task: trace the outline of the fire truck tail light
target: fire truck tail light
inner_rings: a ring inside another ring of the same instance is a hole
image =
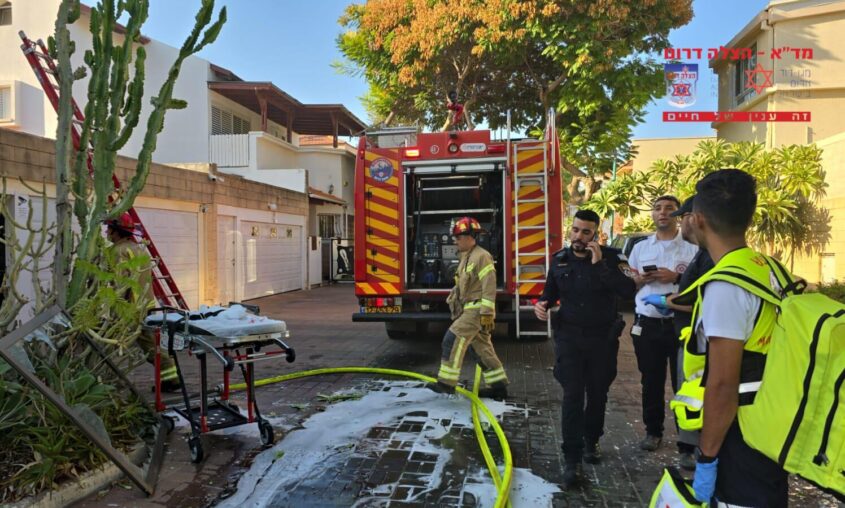
[[[420,150],[417,148],[409,148],[405,150],[405,156],[411,158],[415,158],[420,156]]]
[[[505,153],[506,148],[504,144],[492,144],[487,147],[487,153],[490,154],[498,154]]]

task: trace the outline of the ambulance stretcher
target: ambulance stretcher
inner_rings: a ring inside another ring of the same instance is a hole
[[[211,307],[196,311],[187,311],[170,307],[163,307],[150,310],[144,324],[155,336],[155,407],[160,413],[169,410],[176,412],[190,423],[192,432],[188,442],[193,463],[202,462],[204,454],[200,435],[211,431],[254,423],[258,425],[262,444],[269,445],[274,442],[273,428],[262,416],[255,397],[254,374],[254,362],[271,360],[283,355],[289,363],[295,361],[295,351],[283,341],[290,337],[285,322],[258,316],[259,307],[232,303],[229,307]],[[167,354],[173,359],[181,386],[181,400],[170,406],[162,399],[161,382],[161,354]],[[200,368],[200,394],[189,395],[178,353],[183,351],[198,359]],[[230,375],[237,365],[240,369],[246,386],[247,406],[245,416],[229,399]],[[207,367],[208,355],[218,361],[223,366],[223,387],[209,403]],[[175,423],[174,418],[165,419],[171,431]]]

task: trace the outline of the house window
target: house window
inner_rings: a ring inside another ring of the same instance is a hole
[[[212,135],[225,134],[247,134],[250,130],[250,124],[249,120],[238,116],[228,111],[212,106],[212,126],[211,124]]]
[[[12,90],[10,86],[0,86],[0,121],[8,121],[12,119]]]
[[[5,25],[12,25],[12,2],[4,2],[0,0],[0,26]]]
[[[734,66],[734,89],[735,103],[737,106],[756,95],[754,88],[747,86],[748,82],[748,77],[745,71],[753,70],[757,64],[757,46],[756,43],[751,46],[751,59],[738,60]],[[761,77],[755,75],[754,83]]]
[[[341,216],[338,214],[329,214],[325,215],[318,215],[319,225],[319,236],[325,238],[342,237],[341,220]]]

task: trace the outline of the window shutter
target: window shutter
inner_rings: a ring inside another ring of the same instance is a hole
[[[212,126],[212,135],[216,135],[223,134],[222,129],[222,113],[220,109],[213,106],[212,109],[212,116],[211,120]]]

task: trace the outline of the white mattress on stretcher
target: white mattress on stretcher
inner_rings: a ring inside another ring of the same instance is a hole
[[[232,337],[262,334],[281,333],[286,332],[286,322],[249,313],[242,305],[233,305],[228,308],[218,306],[204,307],[199,311],[193,311],[189,313],[189,333],[200,335],[208,335],[220,337]],[[152,326],[161,325],[163,318],[171,322],[178,322],[183,320],[184,316],[176,312],[169,312],[165,315],[161,312],[150,314],[145,320],[145,324]],[[176,328],[181,330],[181,326]]]

